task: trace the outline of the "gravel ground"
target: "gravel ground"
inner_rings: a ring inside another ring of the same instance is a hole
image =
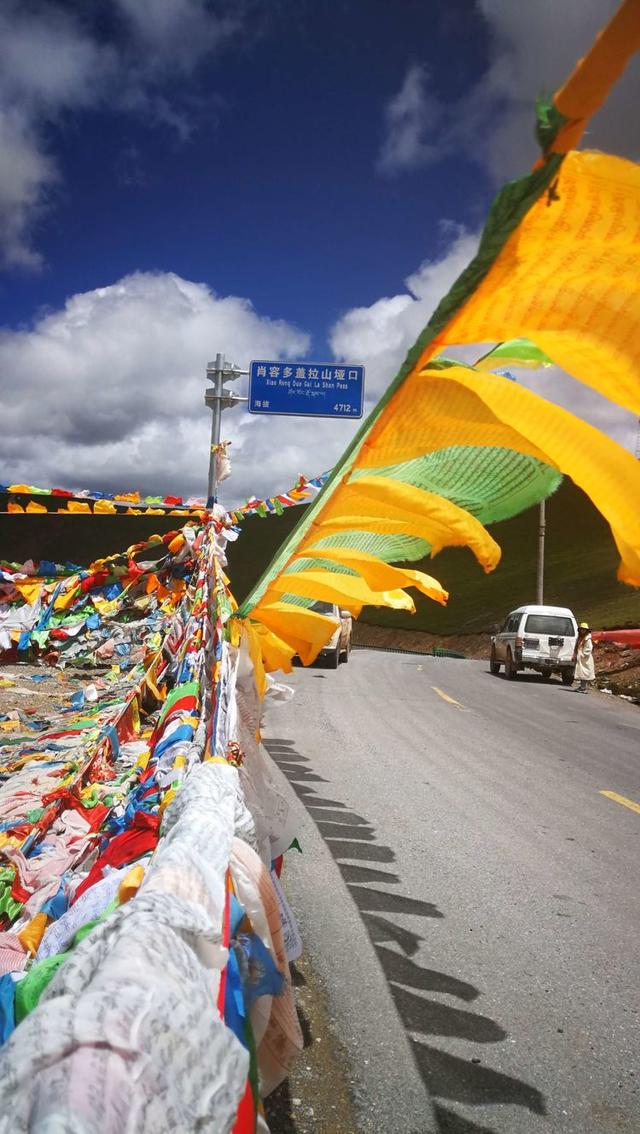
[[[0,665],[0,715],[16,710],[46,712],[58,705],[68,709],[68,698],[76,691],[96,678],[98,672],[66,669],[64,672],[49,666],[22,664]],[[31,680],[35,677],[46,676],[47,680],[39,681]],[[4,679],[16,683],[9,685],[3,685]]]
[[[291,968],[296,993],[297,1009],[305,1044],[304,1050],[294,1066],[291,1076],[266,1101],[266,1114],[271,1134],[356,1134],[359,1129],[351,1097],[346,1053],[332,1032],[331,1023],[323,988],[309,961],[303,957]]]

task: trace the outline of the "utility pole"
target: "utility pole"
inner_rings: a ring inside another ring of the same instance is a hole
[[[539,504],[538,546],[537,579],[537,605],[543,605],[544,601],[545,542],[546,530],[546,501],[544,497]],[[513,381],[518,381],[509,371],[496,369],[496,373]],[[636,448],[636,456],[640,459],[640,420],[639,418]],[[476,365],[492,355],[497,348],[493,347],[489,352],[476,361]],[[545,362],[539,361],[534,365],[549,365],[551,360]],[[500,342],[497,347],[503,346]]]
[[[236,395],[224,387],[224,381],[231,381],[242,375],[247,375],[248,371],[240,369],[237,365],[225,363],[224,355],[217,353],[215,362],[208,363],[206,371],[207,380],[213,383],[213,388],[207,388],[205,395],[205,403],[212,411],[211,434],[208,476],[207,499],[207,508],[211,508],[216,501],[217,491],[216,456],[221,437],[221,416],[223,410],[247,401],[246,397]]]
[[[546,513],[546,500],[544,499],[540,503],[539,516],[538,553],[537,584],[537,605],[543,605],[544,599],[544,578],[545,556]]]

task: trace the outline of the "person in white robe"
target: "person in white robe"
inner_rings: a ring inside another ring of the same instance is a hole
[[[579,625],[575,653],[575,677],[579,683],[577,691],[586,694],[589,686],[595,679],[595,669],[593,657],[593,642],[588,624],[583,622]]]

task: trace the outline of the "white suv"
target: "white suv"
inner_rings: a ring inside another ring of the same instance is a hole
[[[574,679],[574,662],[573,658],[577,637],[577,623],[572,611],[566,608],[536,605],[529,605],[518,608],[509,614],[500,630],[491,639],[490,673],[497,675],[503,664],[506,679],[514,679],[519,670],[531,669],[540,673],[547,681],[554,672],[560,673],[564,685],[571,685]]]
[[[320,657],[327,660],[329,667],[337,669],[340,662],[348,662],[352,644],[352,617],[349,611],[341,610],[337,605],[319,599],[311,605],[310,609],[334,619],[336,623],[336,629],[330,640],[320,652]]]

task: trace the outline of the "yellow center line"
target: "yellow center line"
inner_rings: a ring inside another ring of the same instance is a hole
[[[446,702],[455,706],[463,711],[468,711],[461,703],[449,696],[449,695],[439,688],[434,686],[432,688],[434,692]]]
[[[606,790],[602,790],[598,793],[622,805],[635,812],[640,813],[640,804],[614,792]]]

